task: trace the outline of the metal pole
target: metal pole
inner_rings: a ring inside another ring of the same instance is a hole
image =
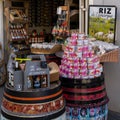
[[[79,32],[82,32],[82,26],[81,28],[82,24],[82,19],[81,21],[82,12],[81,5],[82,7],[81,2],[83,0],[79,0]]]
[[[87,36],[88,32],[88,10],[89,0],[86,0],[85,3],[85,33]]]
[[[87,36],[88,30],[88,10],[89,0],[79,0],[79,32],[82,32],[86,34]]]

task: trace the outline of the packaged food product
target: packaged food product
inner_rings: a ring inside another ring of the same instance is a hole
[[[72,41],[73,40],[77,40],[78,36],[76,33],[72,33],[71,36]]]
[[[85,45],[83,47],[83,52],[88,52],[89,48],[89,46]]]
[[[86,38],[85,34],[84,33],[80,33],[79,35],[78,33],[78,39],[81,39],[82,40]]]
[[[82,53],[82,58],[88,58],[89,56],[89,52],[87,51]]]
[[[80,45],[78,47],[77,45],[77,50],[75,51],[79,52],[82,52],[83,51],[83,47],[84,46]]]
[[[94,63],[90,63],[89,65],[88,63],[88,68],[89,70],[94,69],[94,65],[95,67]]]
[[[78,52],[76,53],[78,58],[82,58],[82,52]]]
[[[87,62],[87,58],[81,58],[80,60],[80,64],[85,63]]]
[[[70,46],[69,47],[69,52],[75,52],[76,48],[76,46],[72,46],[74,45]]]
[[[79,39],[77,41],[77,45],[83,46],[83,40]]]
[[[84,39],[83,41],[84,45],[89,45],[89,40],[88,39]]]

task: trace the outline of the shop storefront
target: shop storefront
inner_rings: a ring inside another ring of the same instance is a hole
[[[2,52],[1,57],[4,53],[4,64],[3,64],[6,71],[2,68],[2,72],[6,74],[4,80],[6,79],[5,86],[1,108],[1,120],[16,119],[24,120],[22,119],[39,120],[45,119],[62,120],[84,120],[90,119],[101,120],[107,120],[108,110],[109,109],[119,112],[119,106],[113,106],[114,102],[119,103],[119,97],[114,97],[114,93],[111,94],[110,83],[108,79],[114,79],[118,82],[119,75],[115,75],[118,73],[115,67],[119,68],[119,43],[117,34],[118,30],[117,26],[119,17],[117,12],[120,8],[114,4],[107,4],[107,0],[105,0],[100,3],[95,0],[50,0],[25,0],[5,0],[4,2],[0,0],[0,17],[4,19],[0,19],[0,29]],[[112,65],[116,72],[116,73],[113,73]],[[115,93],[116,84],[113,84]]]

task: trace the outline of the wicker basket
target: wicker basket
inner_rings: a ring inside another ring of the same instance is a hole
[[[119,49],[114,49],[116,50],[113,50],[104,54],[101,56],[100,57],[100,62],[118,62],[119,60]]]
[[[51,62],[47,65],[51,68],[50,73],[50,82],[54,82],[59,80],[59,69],[58,65],[54,62]]]
[[[44,49],[40,48],[42,49],[36,48],[31,48],[31,53],[38,54],[52,54],[57,52],[61,50],[62,48],[62,46],[60,45],[56,45],[51,49]]]

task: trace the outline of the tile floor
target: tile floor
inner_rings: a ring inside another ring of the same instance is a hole
[[[109,111],[108,116],[108,120],[120,120],[120,114],[112,111]],[[0,87],[0,106],[1,104],[2,98],[4,86],[5,85],[1,86]]]

